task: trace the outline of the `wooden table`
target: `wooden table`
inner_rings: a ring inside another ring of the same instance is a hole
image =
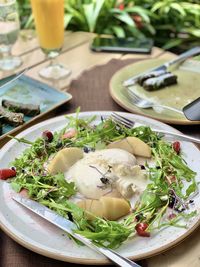
[[[147,57],[146,55],[124,54],[118,53],[114,54],[110,53],[99,53],[91,52],[89,48],[90,43],[94,36],[93,34],[80,32],[66,32],[64,47],[58,59],[59,62],[67,66],[72,70],[72,74],[67,78],[60,81],[55,85],[61,90],[67,90],[68,87],[71,81],[79,76],[82,72],[95,66],[107,63],[110,60],[114,58],[119,59],[135,58],[142,59]],[[145,261],[145,266],[152,267],[196,267],[200,266],[200,238],[199,240],[200,228],[181,244],[167,252],[149,259]],[[47,59],[41,50],[34,32],[32,31],[25,31],[27,32],[22,32],[17,43],[13,46],[13,54],[21,56],[23,63],[21,67],[16,71],[18,71],[27,67],[31,67],[27,74],[28,76],[47,83],[52,84],[44,80],[38,75],[38,71],[45,65],[49,63]],[[174,57],[175,55],[164,51],[158,48],[154,47],[149,58],[166,58],[166,60]],[[199,127],[193,127],[192,135],[200,137],[198,133]],[[190,128],[176,127],[187,133],[192,130]],[[4,73],[0,72],[0,79],[12,73]],[[66,267],[71,265],[66,263]],[[4,267],[11,267],[10,266],[2,266]]]
[[[94,36],[94,34],[84,32],[66,32],[65,37],[65,42],[61,53],[57,60],[62,63],[71,69],[72,74],[67,78],[60,81],[59,88],[63,89],[67,87],[71,81],[73,79],[79,76],[83,71],[91,68],[94,66],[103,64],[107,62],[113,58],[121,59],[132,58],[142,59],[147,57],[146,55],[132,54],[111,53],[96,53],[90,51],[89,46]],[[43,79],[38,75],[38,71],[44,66],[49,64],[49,62],[45,55],[41,50],[38,42],[34,32],[32,31],[25,31],[20,33],[21,34],[17,42],[13,48],[13,54],[22,57],[23,64],[15,71],[18,71],[27,67],[31,67],[31,70],[27,71],[27,75],[38,80],[52,84]],[[169,53],[164,53],[162,49],[157,48],[153,48],[152,54],[148,57],[153,58],[166,56],[173,57],[173,54]],[[8,75],[11,73],[2,73],[0,70],[0,78]]]

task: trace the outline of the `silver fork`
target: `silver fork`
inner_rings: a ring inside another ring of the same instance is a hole
[[[164,130],[156,129],[152,129],[154,132],[159,133],[170,136],[178,138],[181,140],[189,142],[192,142],[200,144],[200,139],[192,137],[179,133],[172,132]],[[135,122],[130,119],[129,119],[114,112],[114,113],[111,114],[111,119],[112,117],[113,121],[124,126],[128,128],[133,128],[135,124]]]
[[[142,98],[134,93],[130,88],[127,88],[127,96],[131,101],[134,105],[140,108],[146,109],[149,108],[158,107],[170,110],[178,113],[184,115],[183,111],[180,110],[175,108],[164,105],[163,105],[156,103],[153,102],[146,99]]]

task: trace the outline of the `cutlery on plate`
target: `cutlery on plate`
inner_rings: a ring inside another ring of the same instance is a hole
[[[180,138],[180,140],[191,142],[195,143],[200,144],[200,139],[189,136],[184,134],[173,132],[168,131],[164,130],[156,129],[151,129],[155,132],[159,133],[173,137],[178,138]],[[130,119],[127,118],[116,113],[112,113],[111,116],[111,117],[115,122],[125,126],[125,127],[129,128],[133,128],[135,124],[135,122]]]
[[[193,121],[200,121],[200,97],[196,99],[187,105],[183,107],[183,112],[187,119]]]
[[[167,109],[178,113],[184,115],[183,111],[169,106],[159,104],[151,101],[147,99],[142,98],[138,95],[137,95],[129,88],[127,88],[127,92],[128,94],[126,95],[133,104],[138,107],[141,108],[145,109],[148,108],[158,107],[162,109]]]
[[[149,73],[153,71],[167,70],[168,68],[169,67],[175,64],[181,63],[182,62],[186,60],[187,58],[200,54],[200,46],[197,46],[181,54],[177,57],[176,58],[165,63],[159,66],[148,70],[142,73],[135,76],[131,77],[123,82],[124,87],[125,86],[129,86],[133,85],[137,83],[139,78],[145,74]]]
[[[140,108],[146,109],[147,108],[152,108],[156,107],[160,108],[161,113],[162,111],[162,109],[167,109],[178,113],[185,116],[188,120],[193,121],[200,121],[200,97],[191,102],[182,108],[182,110],[171,107],[170,106],[162,105],[158,103],[143,98],[136,94],[129,88],[127,88],[126,96],[130,101],[131,103]]]
[[[1,84],[3,81],[3,83],[4,84],[0,85],[0,89],[9,84],[13,82],[19,78],[26,72],[30,69],[29,68],[25,68],[25,69],[21,71],[16,74],[14,74],[10,76],[4,78],[0,80]]]
[[[94,244],[88,239],[74,232],[77,228],[77,227],[74,223],[67,219],[61,216],[55,212],[37,202],[27,198],[23,197],[20,195],[16,195],[12,197],[16,202],[17,202],[46,220],[55,225],[59,228],[63,230],[92,249],[102,254],[112,261],[114,263],[119,266],[126,267],[141,267],[141,266],[134,262],[124,257],[115,251],[107,248],[99,247]]]

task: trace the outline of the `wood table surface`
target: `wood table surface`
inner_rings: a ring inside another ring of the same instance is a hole
[[[104,64],[108,62],[112,59],[120,59],[135,58],[139,59],[150,58],[163,58],[168,60],[176,56],[172,53],[166,52],[159,48],[154,47],[152,51],[151,55],[130,54],[112,53],[99,53],[91,52],[89,46],[94,36],[94,34],[83,32],[66,32],[65,37],[65,42],[61,53],[58,58],[58,61],[71,69],[72,73],[68,78],[60,80],[55,86],[60,90],[67,90],[71,81],[79,77],[79,76],[83,71],[88,70],[95,66]],[[193,234],[180,244],[166,252],[148,259],[145,262],[145,266],[152,267],[196,267],[200,266],[200,229],[197,229]],[[52,83],[41,78],[38,74],[38,71],[44,66],[49,64],[48,60],[40,49],[39,44],[34,31],[22,31],[18,40],[13,48],[13,54],[21,57],[24,63],[15,72],[28,67],[31,69],[25,74],[33,78],[52,85]],[[199,126],[189,127],[176,126],[176,128],[194,136],[200,137]],[[0,79],[11,74],[10,72],[0,72]],[[66,267],[71,265],[66,263]]]

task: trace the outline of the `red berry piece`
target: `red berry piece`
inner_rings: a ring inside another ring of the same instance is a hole
[[[51,131],[46,130],[46,132],[45,130],[42,134],[42,136],[46,141],[51,142],[53,139],[53,135]]]
[[[145,230],[148,228],[148,224],[146,223],[138,223],[135,227],[136,231],[139,236],[148,237],[150,236],[150,233]]]
[[[173,213],[170,213],[168,217],[169,220],[171,220],[177,217],[177,215]]]
[[[0,178],[1,180],[5,180],[12,177],[16,176],[16,170],[12,169],[0,169]]]
[[[73,129],[70,129],[65,133],[62,135],[62,139],[69,139],[75,137],[76,133],[77,135],[77,130],[72,128]]]
[[[177,141],[173,143],[172,146],[175,152],[178,154],[180,153],[180,143],[181,142]]]
[[[170,178],[171,183],[173,183],[177,181],[175,174],[174,176],[173,174]]]

